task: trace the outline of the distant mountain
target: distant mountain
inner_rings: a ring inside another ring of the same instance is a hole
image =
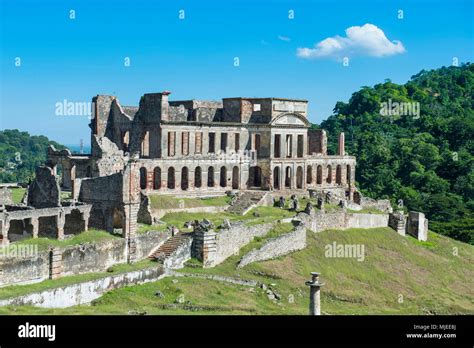
[[[458,67],[445,67],[429,71],[422,71],[412,77],[410,81],[403,85],[394,84],[388,80],[372,87],[363,87],[352,95],[348,102],[337,102],[333,115],[316,127],[325,128],[330,134],[328,148],[334,152],[336,148],[337,134],[343,130],[346,134],[346,151],[357,157],[356,181],[362,192],[371,197],[390,198],[394,204],[402,206],[407,210],[423,211],[431,221],[430,229],[464,241],[474,243],[474,109],[474,65],[468,63]]]

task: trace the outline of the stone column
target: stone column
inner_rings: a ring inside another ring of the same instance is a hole
[[[38,238],[39,228],[39,219],[37,218],[31,218],[32,232],[33,239],[34,238]]]
[[[61,210],[56,217],[57,227],[57,239],[59,240],[63,240],[64,238],[64,231],[65,219],[65,215],[64,211]]]
[[[137,226],[137,222],[138,212],[140,204],[128,204],[124,206],[124,212],[123,235],[127,241],[127,262],[132,263],[136,261],[136,242]]]
[[[323,283],[319,283],[319,279],[320,273],[316,272],[311,272],[312,279],[311,280],[306,282],[305,284],[310,287],[310,297],[309,314],[312,315],[320,315],[321,313],[320,294],[320,288],[324,285]]]
[[[346,155],[345,154],[345,137],[344,132],[342,132],[339,134],[338,145],[338,150],[337,155],[342,156]]]
[[[90,217],[90,213],[89,211],[85,211],[83,212],[82,213],[82,218],[84,222],[84,231],[87,231],[88,229],[89,221]]]

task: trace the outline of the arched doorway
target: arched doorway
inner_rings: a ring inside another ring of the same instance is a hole
[[[303,168],[300,166],[297,167],[296,176],[296,183],[297,189],[302,189],[303,187]]]
[[[200,188],[202,185],[202,173],[201,166],[200,168],[199,166],[195,168],[194,179],[194,185],[196,188]]]
[[[172,167],[171,166],[168,170],[168,181],[167,185],[168,189],[175,189],[175,169]]]
[[[189,180],[188,173],[189,175],[188,169],[187,167],[183,167],[181,173],[181,189],[183,190],[187,190],[189,186]]]
[[[249,186],[253,187],[257,187],[260,188],[262,184],[262,175],[261,168],[257,166],[253,166],[255,167],[250,167],[249,174]]]
[[[307,184],[312,184],[313,180],[312,170],[312,166],[310,165],[308,165],[307,168]]]
[[[146,168],[142,167],[140,169],[140,188],[142,189],[146,189],[147,187],[147,172]]]
[[[342,184],[342,172],[341,165],[337,165],[336,170],[336,184]]]
[[[239,170],[238,166],[234,166],[232,172],[232,189],[238,189],[239,187]]]
[[[323,178],[322,167],[323,166],[319,165],[317,167],[317,184],[320,185],[322,184]]]
[[[226,167],[225,168],[224,166],[220,168],[220,186],[222,187],[226,187],[227,176]]]
[[[161,188],[161,169],[160,167],[156,167],[154,168],[153,181],[153,189],[156,190],[157,190]]]
[[[327,168],[327,175],[326,182],[330,184],[331,182],[332,184],[332,169],[331,165],[328,165]]]
[[[273,173],[273,188],[277,190],[281,189],[280,188],[280,167],[275,167]]]
[[[208,175],[207,186],[210,187],[214,187],[214,169],[213,167],[209,167],[208,170]]]
[[[287,166],[285,170],[285,188],[291,188],[292,182],[292,171],[290,166]]]

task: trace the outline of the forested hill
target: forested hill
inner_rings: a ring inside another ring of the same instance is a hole
[[[390,198],[395,203],[401,199],[407,209],[425,212],[432,221],[430,228],[468,242],[474,242],[474,143],[474,113],[473,109],[474,79],[474,66],[468,63],[458,67],[445,67],[416,74],[404,85],[394,84],[388,80],[372,87],[363,87],[352,95],[348,103],[338,102],[334,109],[334,114],[319,126],[328,131],[330,152],[335,153],[338,132],[346,132],[346,152],[357,157],[356,181],[362,192],[368,196],[376,198]],[[400,101],[409,104],[395,104]]]
[[[58,149],[62,149],[65,147],[51,140],[44,136],[31,136],[26,132],[21,132],[18,130],[4,130],[0,132],[0,183],[16,182],[21,183],[27,183],[34,175],[36,167],[44,163],[46,159],[48,146],[53,145]]]

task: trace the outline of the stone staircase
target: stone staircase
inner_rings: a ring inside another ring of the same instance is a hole
[[[248,211],[257,206],[261,204],[268,192],[264,191],[244,191],[237,196],[231,204],[231,205],[227,210],[228,212],[237,214],[241,215],[245,215]]]
[[[156,249],[150,254],[148,258],[159,262],[164,263],[166,259],[172,255],[177,249],[188,241],[192,237],[192,233],[185,233],[179,232],[172,237],[165,241],[161,246]]]

